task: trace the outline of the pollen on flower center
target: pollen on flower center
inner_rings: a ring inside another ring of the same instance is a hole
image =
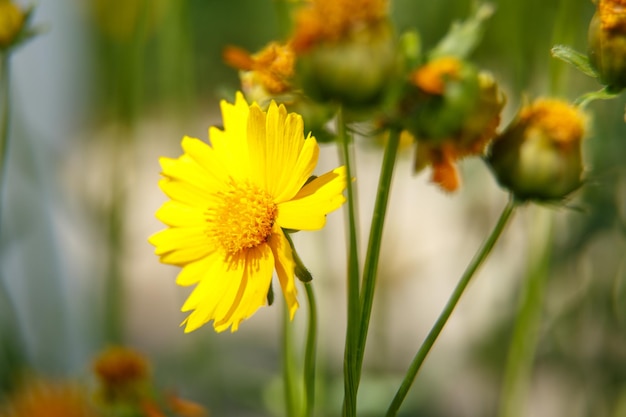
[[[218,195],[220,201],[217,206],[207,209],[208,235],[215,240],[216,245],[223,247],[228,254],[235,254],[243,250],[255,247],[267,241],[271,233],[273,225],[277,215],[277,207],[272,198],[268,193],[249,183],[231,184],[228,191],[222,192]]]

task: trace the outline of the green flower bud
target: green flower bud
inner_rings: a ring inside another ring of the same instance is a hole
[[[588,55],[591,64],[599,74],[600,81],[614,91],[619,91],[626,87],[626,0],[599,0],[596,12],[592,18],[588,31]]]
[[[583,170],[581,152],[581,143],[584,133],[584,118],[579,109],[559,100],[543,99],[523,108],[517,117],[502,134],[493,141],[487,160],[500,185],[508,189],[518,200],[560,200],[581,186],[581,178]]]
[[[312,98],[319,101],[337,101],[349,107],[358,108],[369,107],[380,103],[396,70],[397,56],[397,43],[390,23],[386,19],[373,25],[352,30],[341,38],[333,41],[322,42],[299,54],[297,62],[297,75],[304,92]]]

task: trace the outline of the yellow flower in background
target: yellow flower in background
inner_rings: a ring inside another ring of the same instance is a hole
[[[7,0],[0,0],[0,48],[6,47],[12,43],[20,32],[24,24],[25,14],[15,3]]]
[[[327,214],[341,206],[345,199],[342,193],[346,185],[346,168],[340,167],[309,181],[318,160],[319,148],[314,136],[304,137],[302,117],[272,102],[266,113],[256,104],[249,105],[239,92],[234,103],[221,102],[224,130],[213,127],[209,130],[211,146],[195,138],[185,137],[182,141],[183,155],[177,159],[161,158],[163,178],[159,186],[170,199],[157,211],[157,217],[169,227],[149,238],[162,262],[183,267],[176,281],[181,286],[197,285],[181,309],[192,313],[183,322],[186,332],[193,331],[211,320],[216,331],[237,330],[240,322],[255,313],[266,301],[274,269],[277,274],[291,317],[298,307],[292,249],[282,229],[317,230],[324,226]]]

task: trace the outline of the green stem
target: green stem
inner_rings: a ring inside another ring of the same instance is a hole
[[[338,140],[340,146],[342,163],[346,166],[347,178],[348,234],[348,261],[347,294],[347,325],[344,362],[344,396],[343,413],[345,417],[356,417],[356,400],[358,388],[358,375],[356,367],[358,355],[356,351],[358,342],[358,329],[360,313],[359,292],[359,270],[357,224],[357,208],[356,194],[352,180],[353,172],[350,144],[350,138],[347,133],[341,107],[337,114]]]
[[[315,400],[315,378],[316,362],[317,340],[317,307],[313,287],[311,283],[307,282],[304,285],[307,296],[309,312],[309,318],[307,332],[307,337],[305,355],[304,374],[305,396],[305,417],[312,417]]]
[[[288,0],[274,0],[275,12],[277,18],[280,37],[285,39],[289,37],[291,30],[290,5]]]
[[[0,101],[2,108],[2,113],[0,121],[0,213],[1,215],[6,168],[8,142],[10,109],[9,96],[10,96],[9,89],[9,53],[0,53]]]
[[[289,313],[287,307],[285,306],[283,314],[283,377],[285,401],[287,417],[295,417],[299,416],[298,393],[296,381],[297,379],[297,372],[294,363],[293,341],[291,323]]]
[[[610,91],[608,87],[605,87],[600,90],[586,93],[578,97],[574,102],[574,104],[582,109],[584,109],[592,102],[596,100],[604,100],[613,99],[619,96],[619,92]]]
[[[488,256],[517,206],[517,202],[511,197],[508,203],[504,209],[496,225],[487,239],[471,261],[450,297],[443,310],[416,354],[394,398],[387,411],[386,416],[391,417],[396,416],[398,411],[410,388],[422,364],[453,311],[472,277],[479,267]]]
[[[545,284],[549,273],[551,252],[552,232],[551,212],[538,208],[541,212],[536,212],[533,221],[533,229],[537,232],[531,237],[530,249],[531,267],[523,282],[517,319],[515,324],[507,358],[502,386],[500,411],[498,416],[505,417],[523,416],[524,412],[524,404],[528,389],[539,333],[544,295]]]
[[[363,274],[363,285],[360,298],[361,316],[357,349],[357,384],[360,379],[365,347],[369,328],[377,277],[383,229],[393,174],[400,138],[400,131],[396,129],[391,129],[386,147],[381,170],[372,220],[368,245]]]

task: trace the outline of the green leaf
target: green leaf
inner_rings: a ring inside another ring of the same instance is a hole
[[[587,55],[581,53],[566,45],[555,45],[551,50],[552,56],[561,60],[571,65],[583,73],[593,78],[597,78],[599,76],[590,63]]]
[[[454,22],[448,32],[439,42],[429,54],[429,60],[445,56],[454,56],[462,59],[467,57],[476,47],[482,39],[485,21],[492,16],[496,7],[489,3],[478,4],[473,15],[466,20],[461,22]]]

